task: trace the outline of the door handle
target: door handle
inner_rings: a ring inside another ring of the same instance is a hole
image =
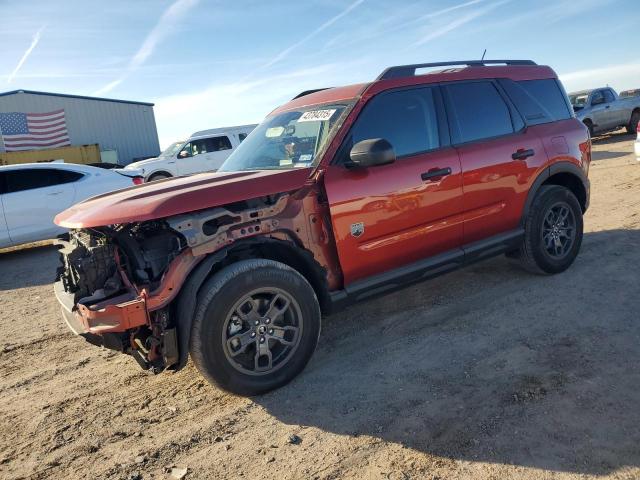
[[[54,192],[51,192],[46,195],[52,196],[59,195],[63,193],[63,191],[58,191]]]
[[[448,168],[435,168],[421,174],[421,179],[424,181],[438,181],[443,177],[451,174],[452,172],[451,168],[447,167]]]
[[[604,107],[606,108],[604,109],[609,109],[610,107],[610,105],[608,105]]]
[[[532,149],[518,149],[517,151],[512,154],[512,159],[515,160],[524,160],[527,158],[535,155],[535,151]]]

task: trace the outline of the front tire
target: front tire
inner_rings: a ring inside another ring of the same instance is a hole
[[[171,175],[164,173],[157,173],[152,175],[151,175],[148,180],[148,182],[152,182],[169,178],[171,178]]]
[[[583,222],[581,206],[574,194],[568,189],[562,186],[552,185],[546,185],[541,187],[535,198],[525,221],[525,235],[517,255],[522,266],[533,273],[544,274],[553,274],[563,272],[573,263],[580,249],[583,235]]]
[[[212,276],[202,288],[198,296],[191,337],[190,353],[199,372],[209,381],[230,392],[241,395],[257,395],[283,386],[303,370],[313,353],[318,342],[321,321],[319,305],[314,290],[303,276],[288,266],[271,260],[253,259],[236,262],[224,268]]]

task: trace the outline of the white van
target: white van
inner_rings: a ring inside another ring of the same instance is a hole
[[[128,164],[125,169],[140,170],[146,181],[153,181],[171,177],[191,174],[208,171],[216,171],[233,151],[257,125],[246,125],[198,131],[192,134],[188,140],[175,142],[165,150],[157,157]]]

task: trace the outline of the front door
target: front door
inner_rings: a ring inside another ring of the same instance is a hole
[[[346,285],[362,278],[396,268],[445,251],[459,249],[462,239],[462,175],[457,152],[448,145],[448,129],[444,121],[442,104],[438,87],[422,87],[383,93],[376,96],[365,106],[347,136],[339,157],[326,171],[325,182],[337,247]],[[397,158],[394,163],[368,168],[347,168],[348,151],[352,145],[364,139],[385,138],[394,148]]]
[[[217,136],[213,137],[196,139],[189,142],[178,155],[177,163],[179,175],[185,175],[218,170],[222,164],[230,154],[232,150],[231,142],[227,136]]]
[[[610,109],[610,104],[606,103],[603,89],[595,91],[591,96],[591,100],[592,117],[594,125],[594,130],[595,132],[606,130],[613,127],[613,121]]]

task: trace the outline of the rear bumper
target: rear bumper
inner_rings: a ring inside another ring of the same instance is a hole
[[[133,328],[148,324],[148,315],[145,298],[141,297],[134,297],[130,295],[123,295],[89,306],[74,303],[73,295],[65,291],[61,281],[54,283],[54,293],[61,307],[63,319],[71,331],[78,335],[104,335],[110,333],[121,333]]]

